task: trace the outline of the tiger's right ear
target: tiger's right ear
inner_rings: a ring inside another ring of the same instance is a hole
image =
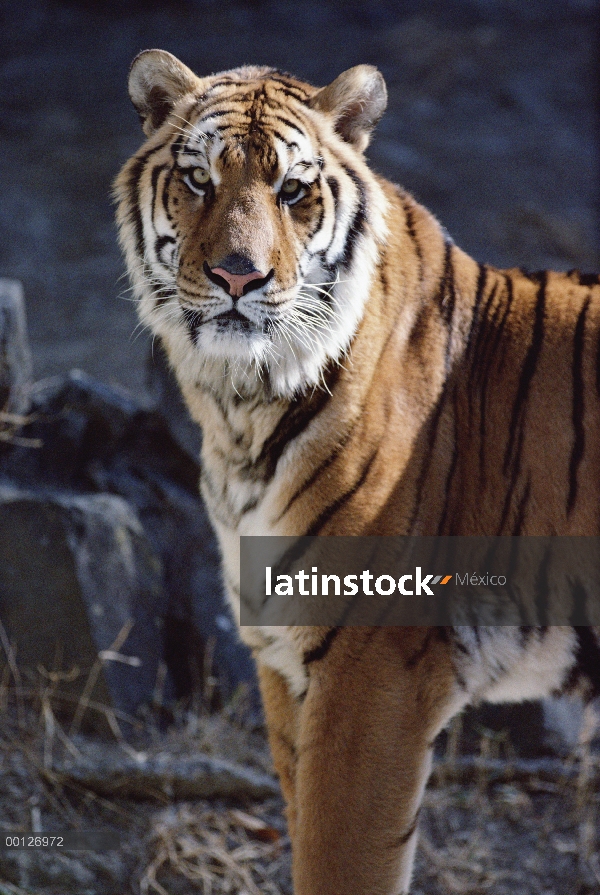
[[[342,73],[328,86],[317,92],[310,101],[311,106],[333,117],[335,129],[342,138],[353,145],[361,152],[365,150],[369,142],[372,131],[385,110],[387,103],[387,92],[385,82],[380,72],[372,65],[358,65]]]
[[[151,136],[163,123],[177,101],[186,94],[197,90],[202,82],[194,73],[169,52],[150,48],[135,56],[130,69],[128,87],[131,100],[141,119],[145,136]]]

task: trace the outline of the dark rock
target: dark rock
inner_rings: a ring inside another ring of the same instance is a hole
[[[19,281],[0,278],[0,411],[12,414],[23,414],[27,412],[32,378],[32,361],[28,338],[22,285]]]
[[[161,652],[161,629],[167,598],[163,588],[161,564],[149,543],[134,510],[121,498],[110,494],[82,495],[30,492],[0,485],[0,618],[13,645],[20,669],[35,674],[80,669],[73,682],[62,682],[53,701],[72,718],[88,683],[97,675],[97,681],[87,696],[94,702],[130,716],[152,698]],[[89,710],[85,721],[102,721],[103,716]],[[122,631],[123,644],[105,656]],[[106,729],[106,723],[95,723],[96,728]],[[92,670],[100,653],[101,665]]]
[[[0,444],[0,481],[29,489],[75,494],[113,494],[125,499],[140,522],[150,546],[162,565],[162,586],[167,599],[163,617],[161,654],[167,663],[175,693],[179,697],[205,691],[205,650],[212,652],[219,682],[225,696],[231,694],[241,682],[248,683],[255,694],[253,665],[247,650],[240,642],[223,600],[218,547],[198,491],[199,463],[191,449],[182,447],[161,413],[140,404],[123,391],[109,387],[78,371],[40,383],[32,392],[31,420],[18,435],[41,444],[39,448],[18,444]]]
[[[470,752],[479,752],[483,738],[487,738],[502,754],[512,753],[525,758],[538,756],[547,752],[542,702],[529,702],[513,704],[484,704],[474,707],[470,707],[463,713],[462,748]]]

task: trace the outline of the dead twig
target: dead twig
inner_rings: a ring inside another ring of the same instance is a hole
[[[15,655],[14,650],[8,639],[5,628],[0,621],[0,640],[11,672],[15,683],[15,693],[17,708],[17,715],[19,726],[23,728],[24,722],[23,702],[22,687],[22,682]]]
[[[96,685],[105,661],[113,660],[117,655],[121,661],[125,658],[129,659],[132,657],[121,657],[119,651],[129,635],[134,624],[134,619],[128,619],[111,645],[107,650],[100,652],[91,669],[75,713],[69,732],[71,736],[78,732],[83,718],[90,704],[91,695]],[[117,739],[123,739],[115,714],[107,709],[106,717]]]
[[[567,762],[557,758],[546,757],[533,759],[515,758],[507,760],[474,756],[461,756],[453,758],[451,763],[441,762],[434,767],[430,779],[430,786],[436,787],[452,783],[463,785],[472,784],[490,784],[510,782],[520,783],[525,789],[529,787],[535,789],[540,782],[556,787],[562,783],[577,783],[580,775],[580,765],[575,762]],[[586,769],[586,786],[600,786],[600,760],[592,756],[589,765]]]

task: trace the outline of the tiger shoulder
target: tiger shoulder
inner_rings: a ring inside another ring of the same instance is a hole
[[[221,546],[225,587],[235,616],[240,614],[240,535],[600,535],[600,279],[585,274],[502,270],[472,260],[412,196],[371,171],[363,154],[387,101],[382,75],[371,66],[356,66],[320,89],[272,68],[248,66],[201,78],[164,50],[149,50],[133,60],[129,93],[141,119],[147,141],[123,168],[116,182],[120,238],[142,321],[163,343],[191,413],[203,430],[201,489]],[[409,891],[421,799],[431,764],[432,742],[454,714],[472,702],[524,699],[580,688],[587,699],[600,694],[600,629],[596,627],[318,628],[288,626],[239,629],[255,654],[274,758],[287,804],[296,895],[395,895]]]

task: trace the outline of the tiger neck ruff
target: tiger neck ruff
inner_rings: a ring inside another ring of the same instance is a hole
[[[497,270],[475,262],[455,246],[433,216],[403,191],[370,171],[363,156],[372,130],[386,107],[386,89],[381,75],[370,66],[356,66],[321,90],[270,68],[246,67],[200,79],[169,53],[150,49],[134,59],[128,87],[148,139],[116,180],[120,237],[142,320],[163,343],[192,415],[203,428],[202,490],[221,545],[225,583],[234,613],[239,619],[239,538],[241,534],[600,534],[600,407],[599,402],[600,284],[594,276]],[[600,631],[596,628],[331,628],[241,629],[257,660],[272,749],[288,807],[296,895],[396,895],[409,889],[419,806],[430,764],[432,740],[453,714],[471,701],[533,698],[580,684],[588,696],[600,691]]]

